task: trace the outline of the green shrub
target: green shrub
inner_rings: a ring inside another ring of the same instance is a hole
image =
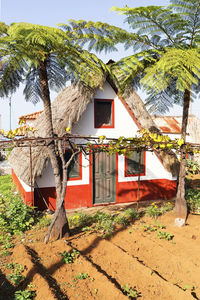
[[[29,207],[23,203],[22,199],[19,196],[15,191],[15,188],[10,175],[0,176],[0,229],[1,235],[8,233],[12,235],[21,233],[30,228],[33,224],[35,220],[34,215],[34,209]]]
[[[117,224],[125,226],[127,226],[129,223],[128,219],[124,216],[117,215],[119,216],[115,216],[114,219],[114,223]]]
[[[26,206],[19,197],[16,196],[9,199],[6,199],[6,204],[8,205],[4,205],[4,199],[6,198],[0,198],[0,227],[2,231],[11,233],[12,234],[18,234],[25,231],[30,228],[33,224],[34,222],[33,209],[29,207]]]
[[[199,164],[195,161],[188,159],[186,161],[186,174],[198,174],[200,172],[200,168]]]
[[[46,215],[41,216],[43,217],[38,218],[37,226],[40,228],[48,227],[51,223],[52,220],[50,216],[45,214]]]
[[[106,237],[110,237],[114,231],[115,229],[115,222],[114,220],[115,216],[113,216],[105,212],[98,211],[93,215],[93,219],[95,223],[95,229],[100,232],[101,236]]]
[[[105,212],[97,211],[93,216],[94,223],[95,222],[102,222],[104,220],[108,219],[112,219],[112,216],[109,214]]]
[[[152,205],[147,207],[145,211],[145,213],[147,216],[155,218],[159,216],[160,214],[161,216],[161,212],[160,210],[155,203],[152,203]]]
[[[81,227],[86,226],[92,223],[92,216],[89,215],[85,213],[81,212],[74,214],[68,218],[69,222],[69,226],[72,228],[77,227]]]
[[[110,237],[114,231],[115,227],[113,218],[111,216],[110,218],[100,219],[96,224],[95,229],[96,227],[97,231],[100,231],[101,232],[101,236],[106,237]]]
[[[173,210],[174,206],[171,202],[168,202],[164,204],[160,209],[161,214],[165,213],[169,211]]]
[[[132,220],[133,221],[139,218],[139,212],[138,212],[133,208],[129,208],[124,211],[124,216],[127,218]]]
[[[187,205],[189,209],[190,210],[196,212],[200,212],[200,190],[191,189],[187,189],[189,190],[186,190],[186,194],[185,197]]]

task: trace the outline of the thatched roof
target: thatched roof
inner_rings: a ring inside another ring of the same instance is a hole
[[[72,125],[78,122],[89,104],[92,100],[96,92],[86,87],[74,86],[67,86],[56,98],[52,104],[52,113],[54,132],[60,136],[65,132],[65,128],[68,127],[72,128]],[[151,130],[158,130],[150,115],[148,113],[141,99],[134,90],[130,91],[128,93],[124,94],[123,99],[127,108],[134,117],[137,124],[140,128],[145,128]],[[26,184],[30,185],[30,152],[29,148],[15,148],[10,155],[9,160],[17,176],[23,180]],[[45,147],[34,147],[32,150],[32,165],[33,183],[37,176],[41,176],[48,161],[48,155]],[[169,153],[157,153],[162,161],[166,169],[175,175],[177,171],[177,163],[176,156],[170,150]],[[34,127],[37,129],[36,136],[45,137],[46,135],[46,122],[44,113],[42,113],[34,123]]]

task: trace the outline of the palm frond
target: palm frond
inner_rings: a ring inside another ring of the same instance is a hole
[[[125,21],[129,24],[131,29],[139,35],[150,35],[148,36],[161,35],[165,40],[165,44],[168,40],[168,46],[175,43],[175,37],[176,33],[182,31],[186,23],[184,19],[180,18],[178,14],[173,13],[172,9],[159,6],[148,6],[146,7],[142,7],[132,8],[128,7],[122,8],[114,7],[113,10],[117,11],[121,14],[123,14],[126,16]]]
[[[183,91],[186,89],[190,89],[193,84],[196,85],[199,83],[200,75],[200,53],[195,49],[182,50],[180,49],[166,49],[166,53],[164,53],[162,57],[152,66],[148,67],[145,71],[145,75],[141,81],[143,85],[154,89],[158,93],[166,89],[170,82],[172,78],[177,78],[176,83],[176,88],[181,91]]]
[[[188,43],[189,43],[191,47],[193,44],[196,45],[199,43],[200,39],[199,28],[200,30],[200,1],[198,0],[172,0],[169,2],[173,3],[170,6],[172,9],[180,14],[180,17],[185,20],[186,24],[184,32],[184,36]]]
[[[73,37],[75,42],[82,46],[86,45],[87,43],[89,51],[93,50],[98,53],[104,50],[106,52],[113,51],[117,51],[116,45],[123,42],[127,41],[127,40],[136,38],[135,34],[128,33],[127,31],[118,27],[109,25],[110,24],[99,22],[95,22],[97,23],[91,21],[87,22],[82,20],[76,21],[71,19],[69,22],[73,30]],[[65,24],[60,24],[63,29],[67,28]]]

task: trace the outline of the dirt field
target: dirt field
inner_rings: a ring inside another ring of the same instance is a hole
[[[0,258],[1,271],[0,276],[0,300],[12,299],[13,285],[5,278],[11,271],[4,265],[13,262],[23,265],[25,279],[19,289],[31,289],[36,291],[36,299],[73,299],[88,300],[92,299],[119,300],[128,298],[128,292],[122,287],[127,284],[136,294],[139,299],[151,300],[179,300],[200,299],[200,215],[189,215],[185,228],[178,228],[174,226],[174,213],[170,212],[156,219],[144,217],[125,229],[120,227],[109,240],[103,239],[96,235],[83,232],[73,236],[66,240],[51,242],[46,246],[42,241],[46,230],[31,231],[16,241],[16,245],[11,256]],[[76,260],[70,264],[63,263],[60,253],[71,251],[76,248],[80,253]],[[175,236],[170,241],[167,237],[160,239],[158,235],[159,230]],[[79,273],[85,274],[84,280]],[[158,228],[154,232],[152,228]],[[128,299],[136,299],[133,296]],[[161,225],[166,227],[161,229]],[[79,278],[75,277],[79,274]]]

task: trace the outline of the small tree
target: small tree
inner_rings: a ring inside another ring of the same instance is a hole
[[[52,138],[49,143],[47,149],[52,166],[55,180],[57,198],[56,203],[56,210],[53,222],[49,228],[45,241],[48,242],[53,225],[54,227],[54,237],[57,238],[65,235],[69,235],[69,228],[64,206],[64,201],[66,186],[67,166],[63,159],[62,146],[55,144],[52,117],[50,95],[50,89],[60,89],[64,87],[67,80],[81,81],[88,85],[93,89],[103,80],[106,67],[95,55],[91,54],[74,44],[69,32],[65,33],[60,29],[39,25],[24,23],[16,23],[7,28],[5,24],[1,24],[3,35],[0,39],[0,45],[1,61],[2,67],[0,71],[0,97],[7,96],[15,91],[21,83],[25,84],[24,93],[26,100],[30,100],[36,102],[42,99],[44,106],[44,110],[46,121],[46,125],[45,132],[46,136]],[[63,174],[60,172],[59,163],[59,153],[63,164]],[[78,150],[74,149],[71,159],[74,157]]]
[[[181,154],[181,159],[178,190],[177,194],[176,209],[178,217],[185,220],[187,214],[187,210],[185,198],[185,186],[184,181],[185,177],[186,157],[185,144],[189,106],[193,91],[199,91],[200,65],[200,56],[199,49],[200,36],[199,32],[200,24],[200,0],[171,0],[171,5],[166,7],[156,6],[152,6],[132,8],[127,7],[123,8],[114,7],[113,9],[126,16],[125,22],[129,24],[132,32],[128,32],[119,28],[103,23],[98,22],[70,21],[79,38],[84,42],[89,42],[89,48],[97,51],[106,50],[114,50],[118,43],[124,43],[126,49],[132,48],[135,54],[121,60],[111,65],[111,70],[116,78],[120,89],[124,91],[127,86],[131,84],[140,85],[141,83],[148,93],[147,103],[151,105],[151,109],[155,108],[163,112],[171,105],[178,102],[183,104],[182,133],[181,134],[183,142]]]

